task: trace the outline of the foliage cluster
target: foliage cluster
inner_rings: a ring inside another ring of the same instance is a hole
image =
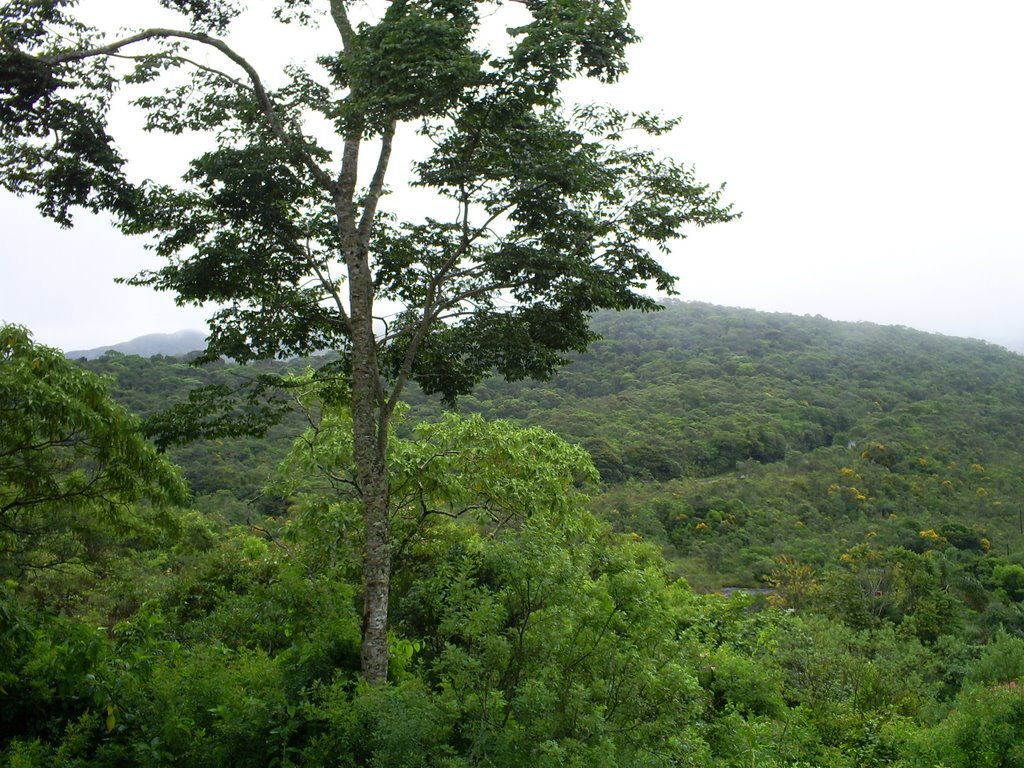
[[[152,535],[162,520],[151,506],[185,502],[188,492],[178,470],[140,436],[137,416],[111,400],[108,383],[68,362],[58,350],[34,344],[26,329],[4,324],[0,328],[0,562],[0,579],[19,578],[27,582],[46,581],[59,565],[82,570],[81,579],[102,560],[116,530],[129,531],[140,537]]]

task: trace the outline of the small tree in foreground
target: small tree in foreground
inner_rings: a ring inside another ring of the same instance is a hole
[[[126,532],[141,524],[136,503],[183,504],[188,492],[176,468],[141,437],[138,420],[112,401],[106,381],[66,360],[60,351],[34,343],[26,329],[6,324],[0,327],[0,547],[0,576],[4,579],[90,560],[103,531]]]
[[[492,536],[507,528],[518,528],[538,511],[568,530],[575,526],[570,517],[581,509],[582,487],[596,483],[599,478],[587,452],[540,427],[522,428],[503,420],[488,421],[477,415],[466,418],[448,412],[439,421],[416,424],[406,440],[392,435],[389,450],[389,515],[395,570],[403,557],[439,523],[465,519]],[[286,381],[298,391],[297,403],[310,425],[294,442],[291,450],[278,469],[270,491],[293,500],[294,528],[306,531],[314,539],[306,546],[314,553],[318,571],[346,573],[359,560],[364,541],[353,444],[352,418],[346,388],[317,381],[316,373]]]
[[[337,43],[316,57],[314,68],[296,62],[271,79],[242,47],[258,51],[267,42],[236,43],[229,33],[241,11],[229,0],[158,0],[185,19],[182,28],[154,27],[126,33],[91,28],[80,20],[70,0],[13,0],[0,8],[0,180],[9,191],[39,196],[41,212],[67,226],[73,206],[111,212],[124,232],[149,235],[168,266],[134,280],[176,294],[180,303],[216,303],[206,359],[224,355],[243,361],[329,349],[340,351],[350,385],[356,482],[366,531],[362,668],[371,684],[386,679],[391,536],[388,515],[388,426],[409,380],[451,401],[494,371],[510,379],[550,376],[568,351],[582,351],[592,339],[587,316],[596,309],[654,309],[655,303],[641,292],[649,283],[666,292],[674,283],[650,252],[683,235],[683,228],[731,219],[716,190],[697,183],[689,169],[622,142],[625,130],[659,135],[674,123],[602,107],[566,108],[559,95],[560,85],[578,75],[613,82],[625,70],[624,48],[637,38],[627,19],[627,0],[520,0],[520,4],[466,0],[281,0],[272,11],[276,23],[332,29]],[[133,181],[107,118],[114,93],[138,85],[133,104],[149,129],[174,135],[197,130],[211,137],[216,147],[196,157],[178,185]],[[451,216],[400,215],[382,209],[392,147],[416,128],[427,148],[412,169],[411,185],[436,193]],[[487,46],[494,24],[507,25],[501,41]],[[366,147],[374,147],[374,158],[360,162]]]

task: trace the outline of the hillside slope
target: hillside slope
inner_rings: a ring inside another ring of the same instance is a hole
[[[1006,555],[1024,552],[1020,518],[1024,483],[1019,440],[1024,431],[1024,358],[993,345],[897,328],[673,302],[657,314],[598,314],[593,326],[605,337],[548,382],[487,382],[459,404],[462,410],[549,428],[589,449],[607,485],[594,502],[622,528],[666,544],[680,571],[698,585],[761,584],[783,554],[816,565],[831,561],[852,546],[865,541],[920,550],[954,540],[966,547],[992,547]],[[268,439],[199,443],[174,452],[190,476],[197,494],[235,507],[235,518],[253,513],[242,504],[257,494],[263,477],[284,450],[298,423],[277,428]],[[114,375],[128,405],[144,414],[183,398],[186,389],[197,384],[238,381],[238,370],[226,364],[198,370],[180,362],[109,355],[85,366]],[[438,404],[414,396],[410,422],[436,416]],[[283,509],[283,503],[263,498],[260,512]]]
[[[1020,438],[1024,431],[1024,358],[994,345],[895,328],[675,302],[654,315],[600,315],[594,326],[605,337],[549,383],[486,383],[462,408],[546,426],[589,448],[608,486],[598,503],[624,527],[672,544],[688,577],[707,571],[748,584],[758,584],[780,554],[820,563],[866,538],[921,549],[921,532],[959,524],[1004,553],[1022,550],[1020,511],[1024,493]]]

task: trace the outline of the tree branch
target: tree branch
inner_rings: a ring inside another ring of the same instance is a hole
[[[345,52],[350,53],[353,49],[355,41],[355,34],[346,10],[345,0],[331,0],[330,5],[331,15],[340,34]]]
[[[333,179],[315,160],[296,137],[287,130],[256,69],[244,58],[222,40],[203,33],[162,28],[150,28],[103,46],[62,52],[47,56],[31,57],[46,64],[56,64],[71,63],[99,56],[113,56],[125,47],[141,42],[165,39],[180,39],[199,43],[216,49],[241,68],[248,77],[258,104],[274,135],[297,154],[300,160],[321,186],[328,190],[333,189]]]
[[[161,59],[178,64],[186,64],[198,70],[220,77],[228,83],[240,88],[248,87],[241,79],[234,77],[219,69],[202,63],[188,57],[173,53],[155,54]],[[152,54],[134,55],[114,53],[108,55],[112,57],[129,61],[142,61]]]
[[[383,190],[385,177],[391,154],[396,127],[396,122],[392,119],[381,138],[381,146],[377,164],[368,192],[362,215],[358,227],[359,239],[366,244],[369,240],[375,215]]]
[[[306,259],[308,264],[315,274],[320,284],[333,301],[339,315],[340,322],[347,332],[351,335],[351,329],[348,315],[336,286],[335,282],[329,273],[325,273],[313,257],[307,242],[306,251]]]

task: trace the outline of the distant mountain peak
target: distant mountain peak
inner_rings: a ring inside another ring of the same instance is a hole
[[[74,350],[65,352],[65,356],[71,359],[97,359],[110,350],[129,355],[137,355],[143,357],[150,357],[154,355],[179,356],[206,348],[206,332],[194,330],[180,330],[172,333],[157,333],[144,335],[124,342],[83,350]]]

